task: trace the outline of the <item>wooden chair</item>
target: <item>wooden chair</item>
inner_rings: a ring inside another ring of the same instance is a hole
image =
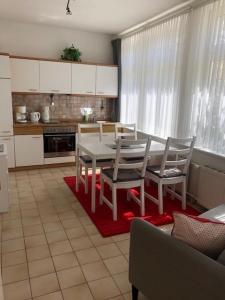
[[[108,168],[102,169],[101,174],[100,180],[101,184],[100,195],[100,203],[102,206],[103,202],[113,211],[113,220],[116,221],[117,219],[117,189],[129,189],[136,187],[140,187],[140,200],[132,194],[131,198],[135,200],[140,207],[140,210],[142,217],[145,213],[144,186],[144,182],[145,174],[151,141],[150,139],[140,140],[124,140],[118,139],[117,142],[116,158],[114,168]],[[104,194],[104,184],[105,182],[109,185],[112,190],[112,203],[107,199]],[[122,160],[126,157],[132,157],[136,156],[140,157],[140,156],[144,157],[143,161],[126,163]],[[143,147],[137,152],[132,154],[132,147],[139,147],[137,146]],[[124,146],[125,147],[130,150],[124,150]],[[128,190],[128,200],[130,199]]]
[[[101,129],[99,124],[78,124],[78,142],[95,143],[101,142]],[[92,168],[92,160],[90,156],[81,154],[79,158],[80,170],[80,179],[83,184],[84,184],[85,188],[85,192],[87,195],[88,191],[88,170]],[[113,160],[105,159],[98,159],[96,163],[97,167],[99,168],[108,166],[108,167],[113,165]],[[83,166],[85,170],[85,175],[83,179]]]
[[[172,185],[172,188],[166,188],[165,191],[170,193],[172,196],[177,198],[182,201],[182,209],[186,209],[186,181],[188,170],[192,155],[193,149],[195,143],[196,137],[184,139],[176,139],[169,137],[167,140],[163,157],[162,161],[160,166],[147,166],[146,171],[146,177],[151,180],[158,184],[158,199],[149,194],[145,192],[145,196],[159,206],[159,213],[163,215],[163,185]],[[175,189],[175,184],[182,183],[182,195],[178,194]]]
[[[137,140],[137,135],[136,124],[127,124],[117,123],[116,126],[116,139],[120,138],[125,139],[132,139]]]

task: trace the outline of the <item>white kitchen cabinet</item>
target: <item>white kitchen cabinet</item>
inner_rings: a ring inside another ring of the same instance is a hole
[[[5,55],[0,55],[0,78],[9,78],[11,77],[10,66],[9,56]]]
[[[0,144],[5,144],[7,149],[8,161],[8,167],[11,168],[15,168],[15,157],[14,140],[14,136],[10,136],[6,137],[0,137]]]
[[[95,90],[96,70],[96,65],[78,64],[72,64],[72,94],[94,95],[95,95]]]
[[[97,66],[96,73],[96,95],[102,96],[106,96],[117,97],[118,95],[118,69],[117,67],[105,66]]]
[[[0,212],[7,212],[9,207],[9,181],[8,170],[7,155],[7,151],[5,145],[1,145],[3,151],[1,152],[0,153],[0,167],[1,165],[0,172]]]
[[[16,136],[15,137],[15,151],[16,165],[17,167],[24,166],[40,165],[44,164],[44,158],[43,139],[43,135],[18,135]]]
[[[11,80],[9,79],[0,79],[0,136],[8,136],[13,135],[13,123],[12,104],[11,85]]]
[[[71,64],[69,63],[58,62],[48,61],[40,61],[40,91],[43,93],[56,93],[67,94],[71,94]]]
[[[28,92],[35,93],[39,92],[39,60],[19,59],[15,58],[11,58],[10,61],[11,61],[12,83],[12,91],[15,92]]]

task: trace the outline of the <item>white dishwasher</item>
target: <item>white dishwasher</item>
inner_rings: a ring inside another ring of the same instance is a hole
[[[5,144],[0,144],[0,213],[5,212],[7,212],[9,207],[9,180],[8,169],[8,165],[7,148]]]

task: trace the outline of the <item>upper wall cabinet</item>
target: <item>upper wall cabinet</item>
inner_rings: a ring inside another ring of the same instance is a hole
[[[0,55],[0,78],[9,78],[11,77],[10,66],[9,56],[4,55]]]
[[[72,64],[72,94],[74,94],[95,95],[95,85],[96,69],[96,65],[78,64]]]
[[[45,93],[53,93],[70,94],[71,92],[71,64],[69,63],[56,62],[48,61],[40,61],[40,92]]]
[[[103,96],[117,97],[118,95],[118,69],[117,67],[103,66],[97,66],[96,73],[96,95]]]
[[[10,61],[11,61],[12,83],[12,91],[15,92],[28,92],[35,93],[39,92],[39,61],[37,60],[19,59],[15,58],[11,58]]]

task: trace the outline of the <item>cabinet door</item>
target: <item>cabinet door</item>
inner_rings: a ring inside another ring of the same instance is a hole
[[[54,62],[48,61],[40,61],[40,91],[44,93],[53,93],[70,94],[71,92],[71,64],[69,63]]]
[[[76,64],[72,64],[72,94],[74,94],[95,95],[95,84],[96,70],[96,66],[94,65]]]
[[[11,61],[12,83],[12,91],[15,92],[29,92],[34,93],[39,92],[39,62],[38,60],[34,60],[22,59],[11,58],[10,61]]]
[[[0,145],[1,143],[6,144],[8,157],[8,167],[10,168],[14,168],[15,166],[15,157],[14,140],[14,136],[9,136],[11,137],[0,137]]]
[[[9,79],[0,79],[0,136],[6,136],[13,135],[13,124],[12,105],[11,86],[11,80]]]
[[[7,157],[4,155],[0,155],[0,167],[1,165],[0,172],[0,212],[7,212],[9,207],[9,178],[8,174]]]
[[[116,67],[101,66],[97,66],[96,77],[96,95],[98,95],[103,96],[101,95],[108,96],[117,97],[118,93],[118,68]]]
[[[15,136],[15,149],[16,165],[17,167],[22,166],[42,165],[44,162],[44,158],[43,139],[43,135],[17,135],[19,136]]]
[[[0,78],[10,78],[11,76],[10,69],[10,65],[9,56],[1,55],[0,56]]]

